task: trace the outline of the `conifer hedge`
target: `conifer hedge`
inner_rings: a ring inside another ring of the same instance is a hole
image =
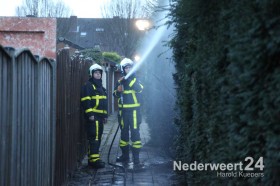
[[[173,0],[170,14],[177,31],[171,43],[177,72],[173,75],[178,88],[176,106],[180,108],[180,116],[175,121],[179,131],[176,142],[177,150],[177,160],[182,162],[191,163],[195,161],[203,163],[236,163],[244,160],[248,156],[253,157],[255,161],[260,157],[264,157],[264,177],[244,178],[236,177],[223,179],[217,176],[215,171],[189,171],[181,172],[189,185],[201,185],[207,183],[207,185],[249,185],[256,184],[279,185],[280,165],[280,29],[280,1],[276,0],[229,1],[219,0],[208,1],[198,0]]]

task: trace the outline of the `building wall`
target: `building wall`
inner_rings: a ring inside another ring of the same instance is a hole
[[[56,18],[46,18],[24,17],[0,17],[0,44],[3,46],[10,46],[16,48],[16,49],[21,48],[28,48],[35,55],[37,55],[55,59],[56,57]]]

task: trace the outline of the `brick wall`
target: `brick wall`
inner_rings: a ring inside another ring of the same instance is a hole
[[[13,47],[17,49],[22,48],[26,48],[30,49],[33,54],[46,57],[56,59],[56,18],[46,18],[24,17],[0,17],[0,44],[3,46],[9,46]]]

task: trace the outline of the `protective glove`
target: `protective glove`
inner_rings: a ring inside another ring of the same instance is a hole
[[[89,118],[90,119],[88,120],[93,122],[94,120],[94,116],[90,116]]]
[[[123,90],[123,85],[119,85],[117,88],[118,93],[119,92],[122,92]]]

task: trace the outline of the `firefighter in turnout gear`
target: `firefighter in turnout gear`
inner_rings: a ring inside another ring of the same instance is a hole
[[[121,138],[119,143],[122,153],[121,157],[118,157],[116,161],[118,162],[129,163],[129,152],[130,146],[132,152],[134,165],[139,165],[139,156],[140,150],[142,146],[139,129],[141,121],[141,115],[140,108],[141,104],[140,100],[141,96],[141,93],[143,89],[143,85],[139,81],[134,74],[133,74],[126,79],[123,77],[117,81],[117,85],[114,90],[113,95],[118,99],[119,115],[119,122],[121,130]],[[125,57],[120,64],[122,73],[124,76],[128,74],[131,69],[133,65],[133,61]],[[131,136],[131,145],[129,142],[130,138],[129,137],[129,129]]]
[[[107,96],[106,89],[102,85],[102,73],[103,71],[101,66],[97,64],[93,64],[89,69],[89,79],[82,88],[81,97],[81,102],[87,122],[87,126],[88,150],[88,165],[96,169],[105,167],[105,163],[100,159],[99,149],[103,132],[103,124],[107,122]]]

